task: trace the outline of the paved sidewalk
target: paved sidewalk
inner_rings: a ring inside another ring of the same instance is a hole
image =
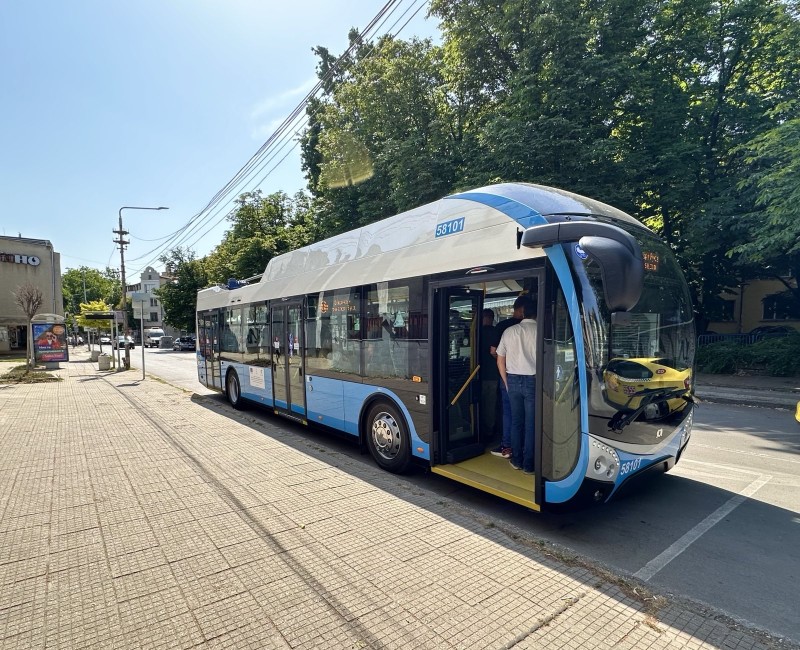
[[[700,373],[697,377],[696,395],[703,401],[750,406],[757,406],[795,410],[797,404],[800,399],[800,377],[775,377],[756,375],[717,375]]]
[[[499,527],[441,496],[426,493],[401,478],[319,447],[309,438],[286,431],[278,420],[236,413],[219,402],[128,373],[99,372],[96,364],[75,360],[56,372],[64,382],[0,387],[0,648],[617,648],[785,648],[793,646],[742,628],[712,612],[656,596],[644,589],[557,555],[516,529]]]

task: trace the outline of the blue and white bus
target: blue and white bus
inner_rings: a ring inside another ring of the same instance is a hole
[[[418,462],[434,472],[536,510],[609,500],[627,480],[648,469],[668,470],[677,462],[689,439],[692,425],[694,341],[693,314],[687,284],[669,247],[638,221],[609,205],[555,188],[510,182],[464,192],[273,258],[259,281],[241,286],[236,282],[199,291],[197,305],[199,382],[224,393],[235,408],[254,402],[294,420],[343,432],[358,441],[382,468],[399,473]],[[507,460],[488,453],[500,441],[480,429],[482,392],[494,390],[494,383],[481,381],[481,310],[491,308],[499,320],[511,314],[514,300],[526,293],[538,306],[535,474],[514,471]]]

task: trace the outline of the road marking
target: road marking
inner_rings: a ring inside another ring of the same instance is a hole
[[[800,460],[785,457],[773,454],[763,453],[757,453],[744,450],[739,450],[723,447],[695,443],[693,446],[716,451],[720,451],[728,453],[737,454],[769,459],[769,460],[783,462],[799,464]]]
[[[762,477],[763,473],[759,471],[746,469],[740,466],[720,464],[721,463],[712,463],[686,458],[682,458],[680,464],[676,466],[676,469],[685,464],[691,464],[700,465],[720,470],[729,470],[730,472],[748,474],[758,477]]]
[[[733,497],[676,541],[660,554],[635,573],[634,576],[646,582],[687,549],[693,543],[736,508],[744,502],[772,479],[772,475],[761,475],[737,495]]]

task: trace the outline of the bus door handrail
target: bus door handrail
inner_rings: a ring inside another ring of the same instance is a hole
[[[477,373],[481,366],[478,364],[462,386],[461,388],[451,402],[449,406],[454,406],[464,391]]]

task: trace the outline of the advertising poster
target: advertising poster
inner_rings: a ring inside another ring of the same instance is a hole
[[[32,323],[35,358],[36,362],[51,362],[68,361],[67,331],[66,326],[62,324],[42,323]]]

